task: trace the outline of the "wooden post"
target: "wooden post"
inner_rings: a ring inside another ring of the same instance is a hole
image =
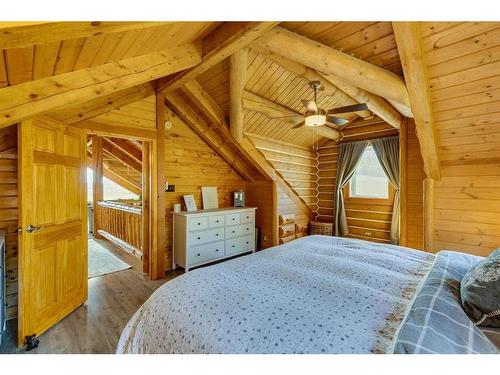
[[[166,162],[165,157],[165,100],[164,96],[157,92],[156,97],[156,117],[157,139],[153,148],[153,156],[152,171],[154,171],[153,179],[151,185],[153,189],[152,193],[151,208],[152,212],[151,221],[153,229],[152,232],[152,240],[150,264],[150,275],[153,280],[159,279],[164,277],[165,269],[166,239],[166,210],[165,181],[166,183],[165,166]]]
[[[103,200],[103,141],[102,137],[94,136],[92,140],[92,160],[93,182],[93,235],[96,239],[102,237],[98,234],[98,230],[100,226],[99,219],[99,208],[97,203]]]
[[[424,170],[427,177],[440,181],[440,161],[436,127],[434,117],[431,93],[424,48],[421,27],[419,22],[393,22],[394,35],[396,40],[399,54],[401,61],[405,79],[408,89],[411,106],[413,112],[422,156],[424,164]]]
[[[272,182],[273,209],[272,212],[273,212],[272,223],[272,240],[273,246],[277,246],[279,243],[279,226],[278,203],[278,187],[277,183],[274,179]]]
[[[424,222],[424,250],[430,252],[434,252],[434,187],[434,180],[430,178],[426,178],[423,182],[424,186],[423,198],[424,208],[423,216]]]
[[[407,188],[408,176],[407,166],[408,154],[407,134],[408,124],[408,119],[405,117],[401,123],[399,141],[399,148],[400,152],[399,156],[400,168],[400,189],[399,193],[400,197],[400,234],[399,245],[403,246],[407,246],[407,238],[408,208],[408,192]]]
[[[151,249],[150,242],[150,197],[151,191],[150,158],[150,143],[143,141],[142,144],[142,234],[142,254],[143,252],[142,261],[142,270],[144,274],[149,274],[150,270],[149,266]]]
[[[243,135],[243,106],[242,99],[244,87],[246,82],[247,60],[247,49],[241,49],[230,56],[230,69],[229,76],[230,82],[229,86],[230,92],[230,131],[232,136],[239,142],[241,142]]]

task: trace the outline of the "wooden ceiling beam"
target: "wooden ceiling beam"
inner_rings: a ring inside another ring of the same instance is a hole
[[[267,49],[307,66],[319,72],[329,75],[341,76],[341,79],[352,85],[393,101],[405,107],[410,108],[410,101],[404,80],[394,73],[380,67],[299,35],[280,27],[276,27],[261,37],[258,42]]]
[[[125,153],[139,163],[142,163],[142,145],[127,139],[121,138],[107,137],[107,139],[123,152]]]
[[[401,114],[384,99],[370,92],[354,86],[347,84],[336,76],[332,75],[327,75],[320,73],[320,76],[346,93],[361,103],[366,103],[369,109],[379,117],[395,128],[399,130],[403,118]]]
[[[324,89],[324,94],[328,96],[334,100],[338,106],[345,106],[360,103],[355,99],[328,81],[316,71],[304,65],[273,52],[255,43],[251,46],[253,50],[271,60],[282,67],[286,70],[293,73],[298,76],[302,77],[308,81],[320,81]],[[374,117],[373,113],[368,110],[356,112],[356,114],[365,119],[370,119]],[[351,120],[353,119],[353,115],[342,114],[338,116],[344,118]]]
[[[371,111],[358,112],[357,114],[366,119],[373,118],[373,113],[384,119],[388,123],[392,126],[399,129],[402,119],[401,114],[382,98],[372,93],[349,84],[335,75],[326,75],[316,71],[300,63],[290,60],[263,47],[258,47],[257,52],[261,53],[283,67],[287,70],[311,80],[319,80],[325,88],[327,96],[334,89],[333,93],[341,91],[348,99],[343,98],[343,103],[338,103],[341,105],[348,105],[358,103],[366,103]]]
[[[231,135],[240,143],[243,138],[244,122],[243,105],[243,101],[242,97],[246,81],[248,50],[244,48],[237,51],[232,55],[230,56],[229,77],[230,114],[230,123],[229,121]]]
[[[124,106],[154,95],[154,85],[151,81],[146,83],[135,86],[94,99],[88,101],[81,104],[75,105],[46,115],[49,117],[70,124],[74,124],[80,122],[85,121],[112,111]]]
[[[120,137],[128,139],[138,139],[148,141],[157,139],[157,133],[156,129],[151,129],[138,127],[118,125],[99,121],[84,121],[72,125],[85,130],[86,130],[90,133],[102,136]]]
[[[188,96],[203,112],[203,113],[209,117],[218,132],[225,135],[226,140],[232,144],[240,153],[246,157],[247,161],[251,163],[256,169],[260,170],[259,165],[247,154],[238,141],[234,138],[230,132],[229,127],[224,117],[222,110],[208,92],[206,92],[200,84],[195,80],[183,86],[183,90]]]
[[[131,168],[140,173],[142,173],[142,163],[138,161],[120,148],[115,145],[109,138],[103,137],[103,149],[114,157],[122,162]]]
[[[100,35],[161,26],[172,22],[99,22],[95,21],[93,22],[0,22],[0,49],[29,47],[33,45],[72,39],[82,38]]]
[[[201,62],[201,43],[190,43],[184,45],[111,63],[32,81],[0,89],[0,127],[7,126],[33,116],[84,103],[94,98],[101,97],[131,87],[180,71],[193,67]]]
[[[105,162],[103,162],[103,176],[114,182],[135,194],[140,195],[142,194],[141,187],[136,185],[135,183],[131,181],[119,174],[115,171]],[[92,153],[88,152],[87,157],[87,167],[92,169],[92,161],[91,154]]]
[[[425,58],[425,54],[423,49],[420,23],[416,22],[393,22],[393,28],[406,82],[407,82],[411,104],[411,108],[413,113],[425,171],[427,177],[437,180],[440,180],[440,164],[438,146],[437,133],[433,115],[431,94]]]
[[[234,53],[247,45],[272,28],[276,26],[279,22],[225,22],[216,29],[203,40],[203,59],[202,63],[187,71],[179,74],[172,78],[166,77],[160,80],[158,86],[160,91],[164,94],[170,93],[180,88],[186,83],[194,79],[223,60],[234,54]]]
[[[175,93],[171,93],[166,95],[167,102],[178,116],[192,129],[211,147],[239,174],[246,180],[252,182],[254,181],[254,175],[252,171],[235,150],[234,148],[230,147],[231,143],[227,136],[229,132],[226,128],[227,134],[221,135],[212,128],[206,124],[204,120],[188,105],[181,96]]]
[[[225,117],[223,111],[215,101],[210,95],[196,80],[193,80],[188,82],[184,85],[183,90],[189,98],[192,101],[201,109],[214,124],[220,124],[228,127],[226,123]]]
[[[262,113],[268,117],[274,119],[278,118],[290,124],[295,125],[303,121],[303,114],[299,113],[246,90],[243,91],[243,104],[244,108],[257,112]],[[340,132],[327,126],[320,126],[315,128],[320,136],[328,138],[333,140],[337,140],[341,138]]]

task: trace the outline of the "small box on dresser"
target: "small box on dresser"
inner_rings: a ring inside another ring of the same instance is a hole
[[[231,207],[196,211],[197,212],[182,212],[174,213],[173,238],[174,268],[178,265],[184,268],[186,272],[195,267],[241,254],[255,252],[255,212],[256,208],[252,207],[235,208]]]

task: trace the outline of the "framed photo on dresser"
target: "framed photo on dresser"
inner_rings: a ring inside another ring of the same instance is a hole
[[[197,208],[195,200],[193,195],[184,195],[183,198],[184,198],[184,202],[186,207],[186,211],[191,212],[197,211]]]

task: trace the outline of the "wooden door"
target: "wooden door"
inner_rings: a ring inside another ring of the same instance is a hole
[[[19,193],[20,197],[19,272],[19,317],[18,344],[22,346],[26,336],[34,334],[38,336],[86,301],[87,297],[87,234],[86,211],[86,161],[85,134],[83,130],[41,117],[23,122],[19,125],[18,145],[20,169]]]

